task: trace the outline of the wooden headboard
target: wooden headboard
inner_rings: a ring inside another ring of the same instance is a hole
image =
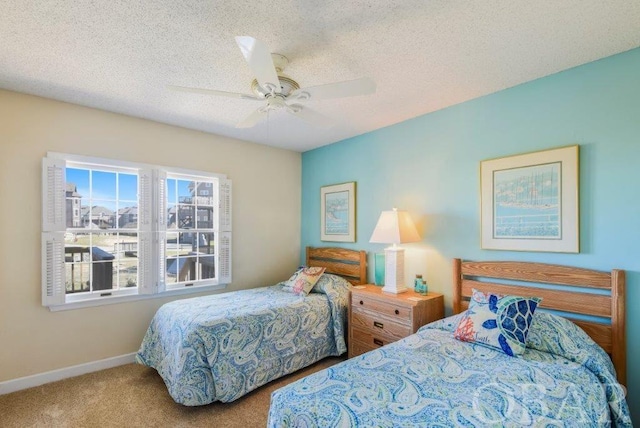
[[[318,248],[306,247],[306,266],[325,267],[325,272],[338,275],[343,277],[353,285],[363,284],[367,284],[367,269],[366,252],[362,251],[331,247]]]
[[[539,263],[506,261],[476,262],[454,259],[453,264],[454,285],[453,300],[453,310],[455,314],[462,312],[468,307],[468,302],[474,288],[481,291],[524,296],[529,297],[534,296],[543,298],[540,307],[565,312],[564,316],[579,326],[611,356],[620,383],[626,384],[626,340],[625,317],[625,270],[614,270],[607,272],[564,266]],[[610,320],[610,324],[571,318],[571,314],[577,314],[595,316]],[[597,289],[610,291],[606,295],[589,293],[577,288],[570,287]],[[543,284],[562,285],[562,289],[539,288],[535,283]],[[503,284],[504,279],[535,284]],[[498,279],[502,283],[492,283],[485,280]]]

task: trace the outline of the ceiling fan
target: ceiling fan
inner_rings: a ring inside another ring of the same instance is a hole
[[[168,88],[178,91],[194,93],[215,95],[262,102],[261,106],[236,125],[237,129],[252,127],[271,111],[283,110],[313,124],[320,126],[330,126],[332,120],[300,104],[310,100],[321,100],[371,94],[376,91],[376,84],[370,78],[363,78],[303,88],[294,80],[281,73],[288,63],[288,59],[282,55],[270,52],[266,44],[250,36],[239,36],[235,39],[255,78],[251,84],[252,94],[235,93],[209,89],[169,85]]]

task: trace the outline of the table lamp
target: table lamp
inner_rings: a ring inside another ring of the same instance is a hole
[[[391,211],[383,211],[380,216],[372,235],[370,239],[370,243],[379,243],[392,244],[392,246],[385,248],[385,284],[381,291],[397,294],[409,290],[405,285],[404,276],[404,249],[397,246],[397,244],[412,242],[417,242],[421,240],[413,222],[407,211],[399,211],[395,208]]]

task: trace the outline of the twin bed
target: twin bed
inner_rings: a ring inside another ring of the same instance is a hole
[[[268,427],[401,426],[574,426],[632,425],[621,385],[626,379],[625,294],[624,271],[605,272],[536,263],[514,262],[466,262],[454,260],[454,315],[421,328],[415,335],[318,372],[272,393]],[[173,302],[160,308],[150,326],[137,357],[139,362],[155,368],[162,376],[174,401],[187,405],[203,405],[217,400],[229,402],[268,382],[331,355],[340,355],[346,350],[345,335],[349,284],[366,283],[366,254],[360,251],[324,248],[307,250],[307,265],[326,267],[325,273],[309,295],[303,297],[282,291],[282,284]],[[503,294],[542,297],[539,307],[550,311],[537,311],[530,328],[525,353],[514,357],[479,343],[462,342],[453,335],[468,306],[474,290]]]
[[[156,369],[164,381],[172,398],[178,403],[189,406],[203,405],[216,401],[229,402],[272,380],[291,373],[329,356],[337,356],[346,352],[345,332],[349,292],[349,284],[366,283],[366,252],[333,248],[317,249],[307,249],[307,265],[325,267],[325,272],[308,295],[298,295],[286,290],[283,283],[271,286],[175,301],[163,305],[154,316],[136,356],[137,362]]]
[[[316,373],[282,388],[272,394],[268,427],[338,427],[359,426],[394,427],[441,426],[632,426],[623,389],[617,381],[624,382],[626,375],[625,348],[625,288],[624,271],[615,270],[610,273],[537,263],[509,262],[493,262],[479,263],[454,260],[454,316],[426,325],[414,335]],[[474,289],[499,294],[543,297],[539,307],[563,312],[564,318],[545,311],[534,313],[524,354],[515,357],[482,344],[464,342],[453,337],[468,305]],[[606,324],[585,320],[584,315],[607,319]],[[554,284],[553,288],[531,283]]]

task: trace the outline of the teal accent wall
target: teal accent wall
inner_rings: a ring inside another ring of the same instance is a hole
[[[302,216],[301,247],[331,245],[369,250],[369,279],[373,280],[373,253],[382,251],[384,246],[368,242],[380,212],[395,207],[409,211],[423,237],[422,243],[404,245],[408,259],[418,257],[407,269],[407,284],[415,273],[425,274],[431,290],[445,294],[447,311],[451,313],[451,259],[539,261],[605,270],[616,268],[627,270],[627,348],[629,401],[635,423],[640,424],[640,295],[640,52],[639,48],[582,66],[327,146],[302,153]],[[479,164],[483,160],[575,144],[580,144],[580,254],[493,251],[480,249],[479,196]],[[321,242],[320,237],[320,186],[350,181],[357,181],[357,242],[348,244]]]

